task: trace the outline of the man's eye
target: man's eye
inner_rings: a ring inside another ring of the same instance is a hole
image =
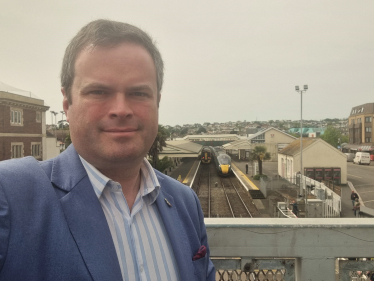
[[[147,96],[147,94],[143,92],[134,92],[133,95],[136,96],[141,96],[139,97],[143,96]]]
[[[106,93],[104,91],[100,90],[95,90],[97,91],[92,91],[89,93],[96,95],[103,95]]]

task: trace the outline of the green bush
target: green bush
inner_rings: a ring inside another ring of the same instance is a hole
[[[256,174],[253,178],[256,180],[260,180],[260,178],[267,179],[267,175],[263,174],[262,175]]]

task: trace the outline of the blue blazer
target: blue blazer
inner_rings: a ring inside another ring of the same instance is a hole
[[[56,158],[41,162],[36,161],[33,157],[0,162],[0,280],[24,281],[59,280],[67,281],[71,280],[78,281],[82,280],[111,281],[122,280],[121,271],[109,228],[105,216],[85,170],[74,147],[70,145],[68,149]],[[196,194],[188,187],[156,171],[161,187],[156,203],[171,242],[182,280],[215,280],[215,269],[209,258],[209,249],[202,211]],[[206,256],[195,261],[191,260],[202,244],[208,248]],[[171,207],[166,204],[165,198],[170,202]]]

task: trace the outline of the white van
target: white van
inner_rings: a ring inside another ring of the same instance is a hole
[[[357,152],[355,158],[353,160],[354,165],[355,163],[360,165],[361,164],[365,164],[370,165],[370,154],[367,152]]]

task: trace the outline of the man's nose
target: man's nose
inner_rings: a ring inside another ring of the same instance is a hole
[[[110,116],[115,117],[124,117],[131,116],[133,113],[129,99],[127,99],[125,94],[123,93],[116,93],[111,101],[110,106],[110,110],[109,112]]]

